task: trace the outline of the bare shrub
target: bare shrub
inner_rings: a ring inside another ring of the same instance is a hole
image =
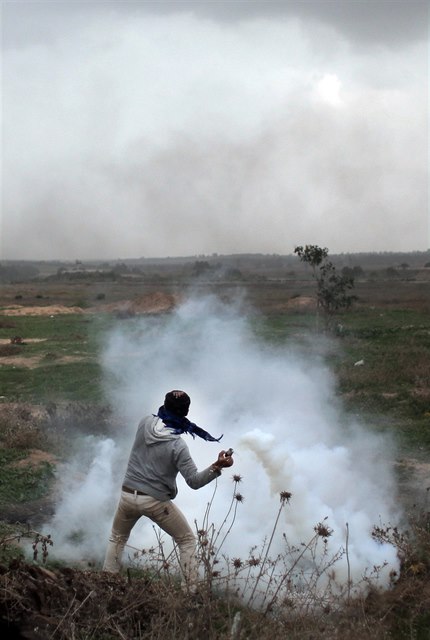
[[[0,405],[0,441],[3,447],[22,449],[40,448],[46,446],[46,436],[42,430],[43,418],[41,414],[37,415],[29,405],[21,404],[19,405]]]
[[[364,589],[353,590],[336,584],[334,565],[345,560],[347,549],[339,556],[326,553],[331,531],[326,521],[316,523],[307,543],[294,547],[285,540],[285,553],[270,558],[271,541],[276,530],[279,515],[289,504],[292,495],[283,491],[271,536],[260,548],[254,547],[247,558],[223,558],[219,552],[234,523],[236,511],[243,500],[235,482],[232,502],[228,506],[226,516],[217,530],[208,520],[211,504],[207,508],[203,521],[204,529],[199,527],[199,553],[204,579],[197,597],[181,590],[175,550],[166,558],[161,537],[153,550],[134,550],[137,567],[131,567],[121,576],[90,569],[50,568],[43,553],[30,565],[20,560],[13,560],[9,567],[0,567],[0,614],[7,622],[9,631],[23,632],[22,637],[59,640],[91,638],[132,638],[138,640],[174,640],[181,638],[192,640],[275,640],[279,638],[326,640],[337,638],[348,640],[382,640],[393,637],[427,637],[430,606],[430,513],[423,511],[410,520],[409,530],[402,532],[394,527],[374,527],[374,540],[394,545],[402,560],[400,576],[394,576],[390,589],[380,590],[370,576],[363,578]],[[49,536],[38,533],[33,543],[45,551],[52,542]],[[327,576],[324,588],[319,583],[322,576]],[[139,561],[144,557],[145,569],[139,568]],[[306,558],[306,571],[300,564]]]
[[[0,345],[0,357],[5,357],[19,355],[22,351],[22,349],[18,345],[10,343],[11,344],[4,344]]]

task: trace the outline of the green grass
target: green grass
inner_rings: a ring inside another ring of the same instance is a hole
[[[347,410],[368,417],[378,423],[378,415],[387,418],[392,430],[412,446],[423,446],[430,451],[430,321],[427,312],[418,308],[400,308],[369,306],[354,308],[336,319],[337,331],[324,342],[326,346],[322,349],[314,312],[292,311],[286,313],[258,314],[250,320],[255,337],[273,345],[282,344],[296,346],[308,353],[314,350],[323,355],[334,372],[338,383],[338,391]],[[24,341],[35,337],[44,341],[17,346],[17,355],[38,358],[38,366],[31,368],[11,364],[0,366],[0,394],[5,401],[42,403],[68,401],[103,403],[103,372],[98,358],[107,331],[123,321],[106,314],[95,315],[67,314],[54,316],[0,316],[0,337],[9,338],[13,335],[21,335]],[[127,320],[127,330],[133,332],[136,320],[131,318]],[[364,361],[364,366],[353,366],[360,360]]]
[[[283,313],[272,314],[268,316],[259,315],[251,319],[251,326],[257,338],[261,339],[273,344],[280,343],[285,343],[286,340],[297,340],[305,334],[308,335],[316,331],[316,322],[314,314],[291,312],[287,314]]]
[[[4,366],[0,368],[0,381],[3,397],[12,402],[29,402],[40,403],[70,401],[100,402],[104,400],[102,385],[102,372],[99,363],[90,362],[61,364],[52,363],[52,364],[30,369],[22,367]]]
[[[28,457],[28,451],[20,449],[0,449],[0,475],[1,479],[0,488],[0,505],[22,503],[32,500],[36,500],[44,496],[47,492],[53,479],[53,465],[47,462],[43,462],[35,466],[19,466],[19,461]]]
[[[430,319],[419,312],[407,311],[394,311],[375,314],[365,313],[351,314],[345,323],[339,339],[341,350],[333,362],[342,393],[366,394],[380,397],[380,409],[386,409],[388,399],[391,407],[393,403],[393,394],[397,395],[395,401],[402,415],[421,417],[429,410],[430,372]],[[364,361],[363,366],[353,366],[360,360]]]
[[[338,329],[324,345],[315,329],[315,315],[311,313],[275,315],[257,319],[256,334],[272,343],[300,345],[308,352],[314,350],[323,353],[337,380],[337,389],[346,410],[363,418],[377,429],[384,429],[394,434],[401,446],[411,450],[430,452],[430,317],[421,310],[370,308],[354,309],[337,318]],[[362,360],[365,362],[362,366],[354,364]]]
[[[24,551],[19,547],[18,542],[22,534],[23,535],[22,526],[14,526],[0,521],[0,564],[8,566],[13,561],[18,559],[23,560],[25,556]]]
[[[16,363],[0,366],[0,387],[3,398],[9,401],[22,402],[43,402],[69,400],[75,400],[99,402],[103,400],[103,395],[101,381],[102,373],[98,358],[104,333],[113,321],[107,316],[93,316],[71,315],[48,316],[0,317],[0,338],[9,338],[16,335],[22,337],[24,345],[16,345]],[[37,366],[32,368],[21,365],[18,357],[31,358],[38,358]],[[31,338],[41,340],[37,342],[30,342]]]
[[[106,315],[94,316],[84,316],[80,314],[66,314],[68,315],[42,316],[0,316],[0,338],[9,339],[14,336],[20,336],[24,343],[20,348],[22,355],[29,356],[48,352],[56,352],[59,356],[70,355],[78,355],[97,356],[100,344],[100,334],[115,321]],[[39,342],[25,342],[33,339],[41,340]]]

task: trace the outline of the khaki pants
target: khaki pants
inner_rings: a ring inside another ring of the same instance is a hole
[[[133,494],[122,491],[119,503],[115,514],[103,567],[104,571],[116,573],[120,571],[122,564],[122,557],[124,548],[133,527],[142,516],[148,517],[164,531],[172,537],[179,549],[179,556],[182,573],[182,584],[194,591],[197,582],[196,549],[196,538],[184,515],[171,501],[163,502],[157,500],[150,496]]]

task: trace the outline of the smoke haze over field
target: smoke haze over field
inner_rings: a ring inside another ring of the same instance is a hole
[[[317,243],[333,252],[426,250],[429,246],[427,99],[428,95],[428,2],[347,1],[164,2],[2,2],[2,189],[0,259],[106,259],[222,253],[291,253],[297,244]]]
[[[310,541],[317,523],[324,521],[333,532],[328,543],[329,557],[345,546],[346,527],[349,527],[349,557],[352,579],[356,582],[374,567],[388,563],[382,575],[385,582],[390,569],[398,567],[394,548],[376,543],[370,534],[374,525],[397,524],[399,519],[395,485],[390,465],[390,443],[345,416],[336,395],[336,382],[323,361],[310,346],[307,354],[288,344],[271,347],[256,340],[243,313],[212,298],[191,299],[163,320],[139,319],[129,321],[109,336],[103,358],[106,375],[107,397],[127,426],[112,439],[86,437],[77,454],[61,474],[65,488],[54,518],[46,527],[55,541],[51,554],[71,560],[88,559],[102,560],[127,459],[139,420],[146,414],[157,411],[167,391],[173,388],[184,388],[191,396],[190,419],[216,436],[224,435],[221,445],[184,436],[199,468],[203,469],[215,460],[220,449],[234,447],[235,466],[219,479],[210,521],[219,527],[225,516],[233,493],[232,474],[239,474],[243,479],[238,488],[245,500],[238,505],[237,519],[222,551],[230,557],[247,559],[253,546],[260,548],[270,535],[280,503],[280,491],[292,492],[291,503],[284,509],[271,552],[272,557],[285,551],[284,533],[290,545]],[[176,502],[192,523],[202,524],[204,513],[214,489],[213,483],[195,493],[178,477],[179,493]],[[150,521],[142,519],[133,532],[129,545],[140,549],[156,546],[156,536]],[[345,582],[348,573],[344,558],[336,566],[337,579]]]

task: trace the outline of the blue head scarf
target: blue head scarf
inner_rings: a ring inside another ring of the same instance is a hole
[[[197,436],[207,441],[214,442],[219,442],[223,436],[222,434],[219,438],[215,438],[206,431],[195,424],[185,417],[181,417],[170,412],[163,406],[161,406],[158,411],[157,416],[160,417],[167,428],[171,429],[173,433],[177,434],[188,433],[194,438]]]

